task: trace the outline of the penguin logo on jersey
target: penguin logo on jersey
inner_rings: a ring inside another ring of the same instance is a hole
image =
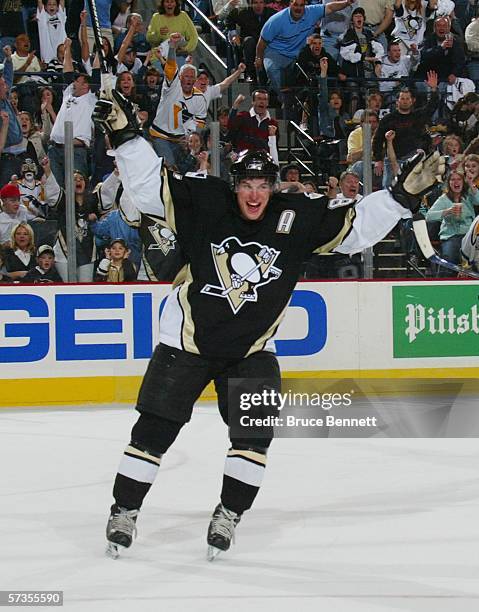
[[[228,237],[220,245],[211,244],[213,259],[221,286],[206,284],[200,292],[210,295],[227,299],[235,315],[246,302],[256,302],[258,298],[257,288],[279,278],[283,271],[273,265],[281,252],[267,246],[252,242],[243,244],[235,237]]]
[[[148,250],[156,250],[160,249],[165,256],[172,250],[174,250],[176,246],[176,237],[169,227],[165,226],[160,223],[156,223],[156,224],[148,227],[149,230],[153,237],[155,242],[149,245]]]

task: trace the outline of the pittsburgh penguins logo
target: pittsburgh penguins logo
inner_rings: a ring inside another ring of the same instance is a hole
[[[267,246],[252,242],[243,244],[235,237],[228,237],[220,245],[212,244],[211,246],[214,264],[221,286],[206,284],[200,292],[227,299],[235,315],[246,302],[256,302],[258,298],[257,288],[279,278],[282,271],[273,265],[281,252]]]
[[[417,31],[421,29],[423,20],[421,16],[408,15],[406,18],[403,18],[403,22],[407,32],[410,38],[414,38],[417,32]]]
[[[165,256],[172,250],[174,250],[176,246],[176,237],[169,227],[158,222],[148,228],[153,237],[155,242],[149,245],[148,250],[161,250]]]

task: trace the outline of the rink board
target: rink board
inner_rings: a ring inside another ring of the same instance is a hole
[[[307,282],[298,284],[277,337],[277,351],[284,376],[335,378],[353,377],[395,379],[439,377],[477,378],[479,373],[479,282],[405,282]],[[169,285],[103,285],[23,286],[3,287],[0,296],[0,406],[120,402],[133,402],[151,353],[158,340],[160,309],[169,289]],[[213,390],[208,387],[202,399],[213,399]]]

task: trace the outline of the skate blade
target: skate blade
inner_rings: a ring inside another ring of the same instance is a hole
[[[120,551],[125,549],[126,548],[122,546],[111,542],[108,542],[105,552],[106,556],[110,558],[115,560],[119,558],[120,556]]]
[[[211,562],[215,560],[218,555],[224,551],[216,547],[210,545],[208,546],[207,555],[207,561]]]

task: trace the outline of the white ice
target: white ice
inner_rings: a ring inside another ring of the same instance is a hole
[[[213,563],[207,563],[205,536],[210,514],[218,500],[227,439],[226,430],[214,406],[200,406],[165,458],[138,520],[138,538],[117,562],[104,556],[104,531],[110,503],[113,477],[137,413],[126,407],[7,409],[0,412],[0,590],[64,590],[64,610],[137,612],[284,611],[365,612],[400,611],[423,612],[477,612],[479,605],[479,439],[277,439],[271,447],[265,481],[253,509],[245,515],[237,530],[236,545]]]

